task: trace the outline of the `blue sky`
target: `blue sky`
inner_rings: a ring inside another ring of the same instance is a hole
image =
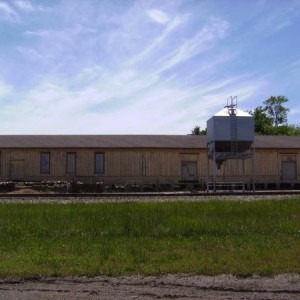
[[[0,134],[188,134],[196,124],[205,129],[207,119],[223,108],[229,96],[238,96],[238,109],[249,110],[261,105],[271,96],[283,95],[289,98],[287,105],[290,109],[288,124],[300,124],[300,103],[299,99],[300,75],[300,1],[285,0],[143,0],[0,0]]]

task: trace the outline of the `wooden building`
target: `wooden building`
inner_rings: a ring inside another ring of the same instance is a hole
[[[0,181],[51,181],[76,179],[85,182],[97,182],[101,181],[107,184],[125,184],[139,183],[160,185],[167,184],[173,185],[181,181],[200,182],[207,182],[207,166],[212,167],[208,164],[207,145],[207,136],[183,135],[1,135],[0,140]],[[300,176],[300,137],[278,136],[256,136],[254,144],[255,152],[254,165],[249,159],[242,163],[233,161],[229,161],[221,165],[217,171],[218,181],[233,181],[232,176],[240,176],[248,185],[253,181],[253,171],[255,175],[255,182],[262,185],[287,185],[298,188]]]

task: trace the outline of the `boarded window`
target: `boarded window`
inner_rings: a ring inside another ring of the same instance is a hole
[[[105,172],[105,154],[103,153],[95,153],[94,160],[94,170],[95,174],[104,174]]]
[[[50,174],[50,153],[48,152],[42,152],[40,156],[40,173],[43,174]]]
[[[10,179],[13,180],[23,180],[24,178],[24,160],[11,160],[10,163]]]
[[[67,173],[73,174],[76,173],[76,153],[72,152],[68,152],[70,153],[67,153],[67,170],[66,168]]]
[[[283,161],[281,162],[282,180],[296,180],[297,178],[297,168],[296,161],[290,160],[286,160],[288,161]]]
[[[183,181],[195,181],[198,179],[197,172],[197,162],[193,162],[187,161],[181,163],[181,175]]]

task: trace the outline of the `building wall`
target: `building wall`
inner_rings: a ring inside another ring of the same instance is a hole
[[[181,161],[192,161],[197,163],[197,171],[198,179],[204,179],[205,171],[202,166],[202,163],[205,159],[206,151],[199,151],[195,150],[187,151],[183,149],[80,149],[0,149],[0,176],[1,180],[23,180],[27,181],[68,180],[75,178],[86,182],[103,181],[109,183],[136,183],[140,182],[149,183],[177,183],[181,178]],[[102,152],[105,156],[105,174],[94,174],[94,156],[96,152]],[[76,173],[72,174],[67,173],[66,157],[69,152],[76,152]],[[41,174],[41,152],[50,152],[50,174]]]
[[[117,149],[102,149],[0,149],[0,181],[15,179],[27,181],[68,180],[75,178],[79,180],[90,182],[103,181],[110,184],[146,183],[153,184],[175,184],[182,179],[182,165],[190,162],[196,166],[196,175],[198,181],[206,182],[207,178],[207,149],[201,149]],[[258,183],[273,183],[290,182],[295,183],[299,181],[300,175],[300,150],[296,149],[256,149],[255,162],[255,181]],[[252,173],[252,160],[248,159],[243,162],[239,161],[229,160],[222,164],[220,169],[217,170],[217,181],[243,181],[247,183],[251,183],[253,178]],[[105,174],[94,174],[94,154],[102,151],[105,155]],[[40,169],[40,156],[41,152],[50,152],[51,159],[50,170],[50,174],[41,174]],[[76,174],[67,174],[66,156],[68,152],[76,152]],[[283,163],[285,168],[290,167],[295,168],[295,178],[283,178]],[[210,170],[208,174],[213,175],[213,167],[211,159],[209,165]],[[12,178],[12,167],[14,171],[20,178]]]
[[[239,160],[229,160],[223,163],[220,168],[216,170],[216,180],[219,182],[239,182],[252,183],[253,179],[257,183],[270,184],[274,183],[278,184],[286,182],[287,183],[297,183],[300,179],[300,151],[297,149],[256,149],[254,158],[253,159]],[[213,163],[210,159],[209,167],[210,167],[209,175],[210,173],[209,181],[212,181],[213,177]],[[288,162],[287,167],[290,168],[290,172],[287,172],[287,177],[284,171],[284,164]],[[295,168],[295,172],[293,172],[293,168]]]

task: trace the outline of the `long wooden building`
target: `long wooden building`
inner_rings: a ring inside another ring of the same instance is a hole
[[[212,164],[208,164],[207,143],[207,136],[183,135],[1,135],[0,140],[0,181],[43,181],[70,180],[75,179],[85,182],[103,182],[107,184],[128,184],[132,183],[161,185],[165,184],[174,185],[181,181],[192,182],[206,182],[210,180],[211,169],[209,173],[206,168],[213,168]],[[254,179],[256,183],[263,185],[288,185],[293,188],[299,186],[300,172],[300,136],[256,136],[254,144],[255,157],[254,163],[249,160],[242,161],[243,163],[230,160],[222,164],[217,170],[217,180],[223,182],[237,180],[232,177],[237,176],[249,185]]]

